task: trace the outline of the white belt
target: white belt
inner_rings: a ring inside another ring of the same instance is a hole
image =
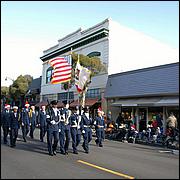
[[[77,127],[77,125],[73,125],[70,127]]]
[[[84,127],[90,127],[90,125],[84,125]]]
[[[102,128],[105,126],[100,126]]]
[[[64,122],[64,120],[59,120],[62,122]]]

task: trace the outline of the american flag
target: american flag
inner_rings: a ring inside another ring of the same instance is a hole
[[[71,79],[71,73],[72,69],[71,64],[71,55],[67,56],[69,57],[64,56],[66,57],[57,57],[53,59],[52,58],[49,62],[52,67],[53,67],[54,71],[53,71],[51,83],[54,84],[56,84],[70,81]]]

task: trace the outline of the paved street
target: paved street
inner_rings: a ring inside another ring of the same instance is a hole
[[[65,156],[58,153],[57,155],[52,157],[48,155],[46,142],[39,142],[39,129],[36,129],[35,137],[32,141],[29,137],[26,143],[21,140],[21,129],[19,132],[20,136],[16,148],[11,148],[7,145],[4,145],[1,140],[1,178],[6,179],[12,178],[15,179],[59,179],[63,178],[78,179],[132,179],[130,178],[143,179],[149,178],[152,179],[179,179],[179,155],[172,154],[170,150],[162,148],[136,144],[131,144],[106,140],[105,140],[103,148],[96,146],[93,139],[90,145],[90,154],[85,154],[80,144],[79,147],[79,155],[72,154],[72,148],[70,142],[70,151],[69,155]],[[1,138],[2,140],[2,131],[1,133]]]

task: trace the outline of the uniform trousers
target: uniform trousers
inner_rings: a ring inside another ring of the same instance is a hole
[[[58,143],[59,138],[59,134],[58,130],[48,129],[47,132],[47,142],[49,155],[50,154],[51,154],[54,152],[52,151],[56,151]],[[53,141],[54,138],[54,143]]]
[[[16,146],[16,140],[18,136],[18,127],[16,128],[11,128],[10,133],[10,145],[12,146]]]
[[[68,152],[70,139],[70,129],[69,125],[65,125],[61,123],[60,126],[59,138],[60,142],[60,149],[61,153],[63,153]]]
[[[87,127],[88,128],[84,128],[85,132],[83,135],[83,137],[84,141],[82,147],[83,145],[84,150],[88,152],[89,150],[89,143],[92,139],[92,132],[91,128]]]

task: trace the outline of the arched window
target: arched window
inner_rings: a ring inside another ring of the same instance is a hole
[[[53,68],[54,67],[49,67],[46,72],[46,84],[50,82],[52,78]]]
[[[87,56],[91,58],[92,57],[96,57],[101,56],[101,52],[100,52],[94,51],[96,52],[92,52],[87,55]]]

